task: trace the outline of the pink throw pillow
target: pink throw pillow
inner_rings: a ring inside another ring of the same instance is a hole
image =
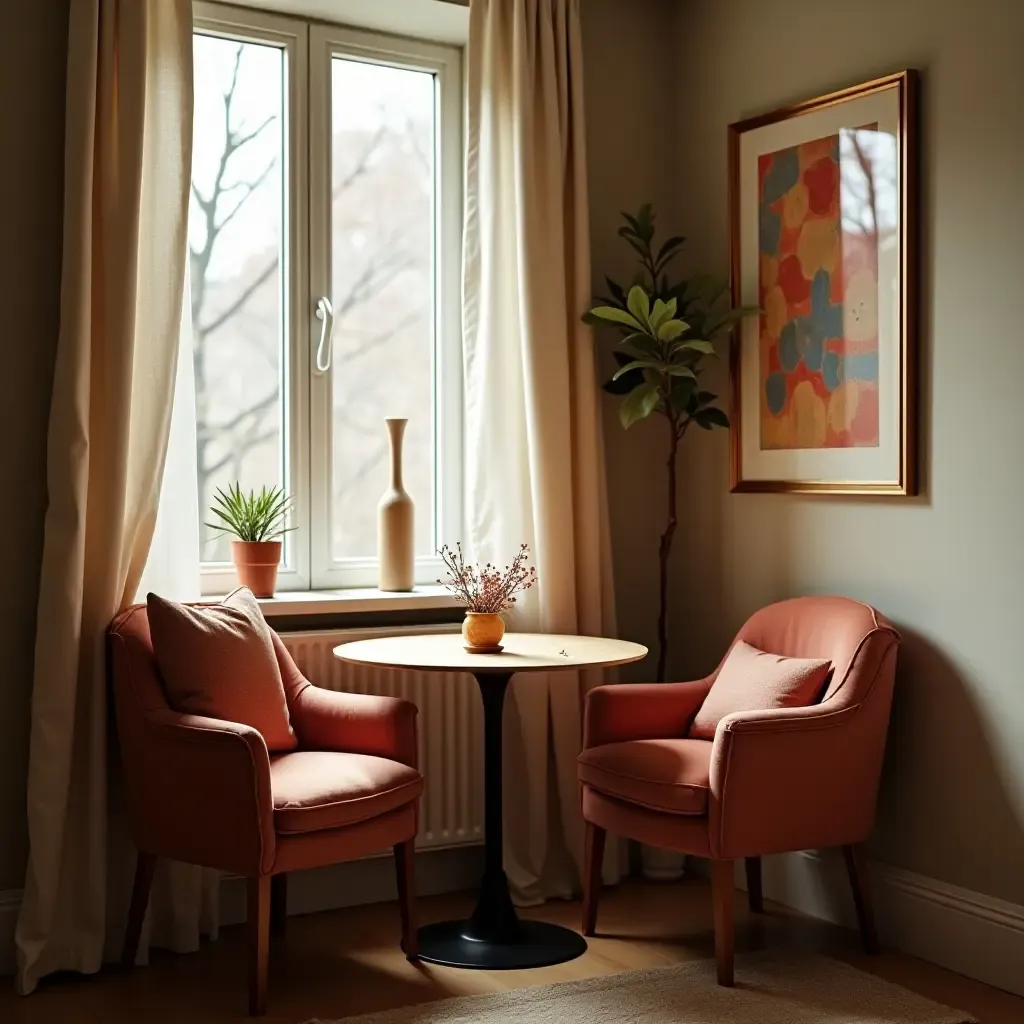
[[[291,726],[285,692],[270,629],[252,592],[242,587],[226,597],[220,605],[196,606],[177,603],[149,593],[146,601],[153,646],[169,705],[176,711],[248,725],[260,731],[270,752],[294,750],[298,744]]]
[[[713,740],[719,721],[731,713],[811,705],[818,696],[831,668],[829,659],[810,659],[790,658],[764,652],[742,641],[737,641],[727,657],[707,696],[690,727],[689,736],[696,739]]]

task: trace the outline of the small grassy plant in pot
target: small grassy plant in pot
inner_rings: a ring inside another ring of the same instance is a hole
[[[515,595],[532,587],[537,579],[536,569],[526,565],[529,555],[528,547],[524,542],[510,565],[502,569],[492,564],[478,565],[467,564],[460,543],[453,549],[445,544],[439,553],[447,571],[447,580],[438,580],[466,606],[466,617],[463,623],[462,632],[466,651],[471,653],[494,654],[503,651],[501,643],[505,630],[505,624],[501,614],[517,602]]]
[[[206,524],[209,528],[232,536],[232,557],[240,585],[248,587],[256,597],[266,598],[274,596],[282,551],[282,536],[294,528],[287,526],[287,518],[291,508],[291,499],[282,488],[262,488],[258,493],[254,490],[244,493],[237,482],[225,491],[217,488],[210,511],[217,521]]]

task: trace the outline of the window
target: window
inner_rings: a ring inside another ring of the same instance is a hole
[[[195,125],[189,230],[199,498],[204,517],[215,490],[237,481],[245,488],[278,485],[294,496],[293,531],[286,536],[280,589],[372,586],[376,581],[376,506],[388,483],[387,415],[408,417],[404,454],[405,485],[416,503],[417,582],[432,582],[439,574],[436,552],[442,540],[458,537],[461,505],[461,351],[459,293],[461,214],[461,56],[457,48],[413,42],[257,12],[195,4]],[[203,527],[204,591],[224,591],[233,580],[228,539]]]

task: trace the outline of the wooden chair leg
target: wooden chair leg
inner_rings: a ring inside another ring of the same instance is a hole
[[[606,831],[588,821],[585,825],[585,833],[582,928],[584,936],[595,936],[598,906],[602,885],[602,870],[606,838]]]
[[[143,926],[147,910],[156,861],[155,855],[139,851],[138,855],[122,958],[122,968],[129,969],[134,968]]]
[[[414,839],[410,839],[394,846],[394,852],[402,932],[401,949],[409,960],[416,960],[419,955],[418,936],[415,907],[415,850]]]
[[[863,846],[846,845],[842,847],[864,948],[868,954],[875,954],[880,950],[875,922],[866,861]]]
[[[249,1012],[251,1016],[262,1016],[266,1013],[272,880],[270,875],[247,879],[249,978]]]
[[[284,936],[286,932],[288,909],[287,901],[288,875],[283,873],[271,877],[270,906],[270,931],[272,936]]]
[[[762,873],[762,863],[760,857],[746,857],[745,865],[748,893],[748,901],[751,912],[756,913],[763,913],[764,909],[763,898]]]
[[[734,984],[734,894],[735,886],[733,860],[712,860],[712,890],[714,910],[715,947],[718,985],[730,987]]]

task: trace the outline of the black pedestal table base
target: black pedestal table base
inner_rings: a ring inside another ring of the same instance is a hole
[[[512,903],[503,866],[502,749],[502,714],[505,694],[511,673],[476,673],[483,703],[485,754],[485,870],[476,907],[471,918],[461,921],[447,921],[427,925],[419,930],[419,955],[421,960],[442,965],[473,969],[508,970],[548,966],[574,959],[586,952],[587,942],[576,932],[553,924],[519,919]]]

